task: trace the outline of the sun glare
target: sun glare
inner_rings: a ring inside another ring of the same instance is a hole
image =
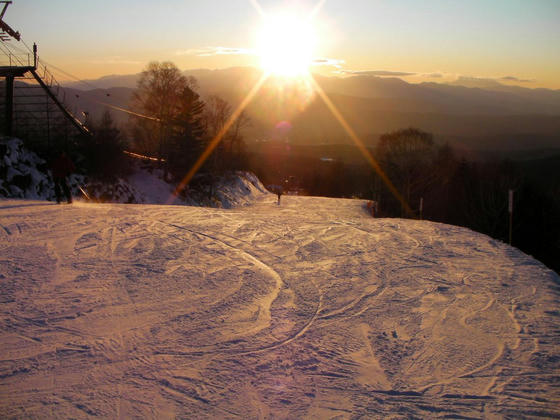
[[[258,41],[261,66],[265,71],[274,75],[292,77],[302,76],[308,73],[313,59],[313,50],[315,42],[313,29],[310,21],[299,18],[295,16],[285,15],[277,15],[264,18]]]

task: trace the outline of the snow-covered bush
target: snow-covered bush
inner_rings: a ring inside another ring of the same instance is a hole
[[[22,140],[15,138],[4,137],[0,139],[0,197],[11,198],[38,199],[55,200],[54,183],[51,176],[48,171],[48,165],[46,161],[24,147]],[[80,195],[79,186],[83,184],[84,177],[80,175],[74,174],[69,177],[69,185],[72,191],[73,195]]]

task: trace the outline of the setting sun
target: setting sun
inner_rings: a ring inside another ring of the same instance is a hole
[[[262,68],[269,73],[281,76],[290,76],[288,77],[300,76],[308,73],[313,59],[313,50],[315,43],[314,31],[309,20],[305,20],[292,15],[277,15],[264,18],[262,27],[259,34],[258,43],[258,49]]]

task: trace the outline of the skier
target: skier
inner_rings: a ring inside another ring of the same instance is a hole
[[[69,204],[72,203],[72,198],[70,190],[67,183],[67,178],[75,169],[74,165],[65,152],[62,152],[57,159],[54,160],[51,165],[51,169],[55,185],[55,191],[57,203],[61,203],[61,186]]]
[[[283,189],[281,185],[280,185],[278,186],[277,187],[276,192],[278,199],[278,200],[277,204],[280,205],[281,196],[283,193]]]

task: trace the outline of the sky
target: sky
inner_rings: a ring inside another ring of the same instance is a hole
[[[462,77],[487,79],[533,88],[542,87],[560,90],[560,0],[271,0],[168,0],[161,2],[145,0],[14,0],[3,19],[21,34],[28,45],[36,41],[42,59],[80,78],[89,79],[111,74],[128,74],[140,72],[150,60],[173,61],[180,69],[209,68],[224,68],[234,66],[259,65],[259,57],[254,54],[263,20],[258,7],[268,16],[288,11],[308,17],[319,2],[321,6],[312,21],[315,38],[313,53],[317,62],[312,71],[329,75],[370,74],[386,77],[397,76],[410,82],[433,81],[450,81]]]

